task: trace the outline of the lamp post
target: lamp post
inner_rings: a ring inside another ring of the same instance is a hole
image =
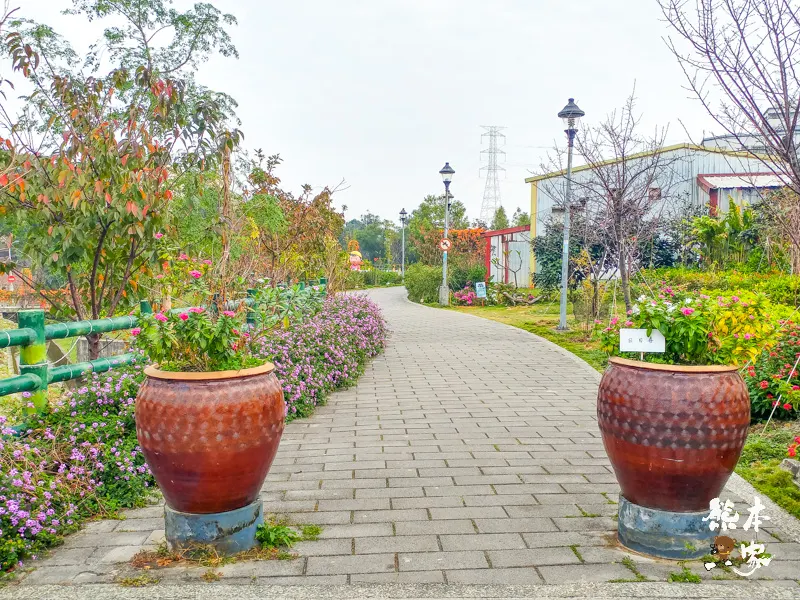
[[[455,170],[446,162],[444,167],[439,172],[445,185],[445,210],[444,233],[444,239],[447,239],[449,231],[449,212],[450,200],[449,187]],[[443,252],[443,274],[442,285],[440,288],[440,303],[443,307],[449,305],[449,289],[447,277],[447,263],[448,253],[446,249]]]
[[[400,213],[400,219],[402,226],[402,240],[401,263],[401,277],[404,282],[405,270],[405,229],[408,219],[407,213],[403,207]]]
[[[560,307],[560,316],[558,330],[564,331],[568,330],[567,321],[567,299],[569,255],[570,218],[572,194],[572,166],[574,139],[577,132],[577,125],[579,121],[585,114],[575,103],[573,98],[569,98],[568,104],[558,113],[558,117],[562,119],[567,128],[565,132],[568,139],[568,151],[566,193],[564,212],[563,243]]]

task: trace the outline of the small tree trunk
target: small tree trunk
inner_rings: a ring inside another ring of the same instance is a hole
[[[102,335],[100,334],[90,334],[86,336],[88,347],[89,360],[94,360],[100,357],[100,342]]]
[[[619,252],[618,267],[620,275],[621,287],[623,292],[624,300],[626,308],[626,312],[631,310],[632,306],[630,294],[630,286],[626,253],[624,245],[624,240],[619,240]]]

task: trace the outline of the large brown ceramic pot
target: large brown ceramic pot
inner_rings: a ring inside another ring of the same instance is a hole
[[[746,385],[735,367],[715,366],[680,366],[653,364],[612,357],[600,384],[597,407],[599,424],[605,448],[614,469],[624,498],[637,505],[666,511],[687,512],[708,510],[710,500],[719,496],[741,454],[750,420],[750,402]]]
[[[259,367],[234,371],[196,373],[192,372],[165,372],[153,367],[145,369],[147,379],[140,389],[136,401],[136,426],[138,440],[148,464],[170,508],[185,513],[217,513],[230,511],[255,502],[276,453],[284,427],[285,407],[282,390],[275,374],[273,365],[269,363]]]

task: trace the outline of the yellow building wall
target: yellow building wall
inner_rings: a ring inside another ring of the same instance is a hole
[[[531,240],[534,240],[537,234],[538,206],[538,182],[531,182],[531,194],[530,215],[531,219],[530,230],[530,234]],[[530,262],[530,284],[533,288],[533,280],[536,269],[536,262],[535,255],[531,247]]]

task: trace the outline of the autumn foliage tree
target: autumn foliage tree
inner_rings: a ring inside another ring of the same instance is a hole
[[[192,82],[179,76],[181,66],[196,61],[198,49],[213,50],[219,31],[205,21],[206,29],[187,27],[192,17],[172,11],[156,15],[160,3],[129,0],[114,4],[116,13],[104,2],[76,2],[77,11],[96,11],[94,17],[113,15],[128,19],[128,29],[154,32],[177,24],[176,43],[158,53],[148,46],[153,36],[142,37],[144,63],[133,68],[130,53],[114,54],[127,44],[111,27],[105,36],[112,56],[125,56],[124,65],[103,75],[74,72],[64,61],[75,55],[51,30],[33,25],[25,33],[31,41],[9,55],[13,67],[34,89],[20,118],[15,119],[3,109],[1,113],[5,128],[0,151],[0,211],[36,234],[22,240],[22,251],[36,271],[57,275],[67,286],[66,301],[53,304],[56,310],[82,319],[107,317],[127,309],[137,297],[138,278],[157,261],[156,235],[163,227],[173,183],[184,171],[214,164],[220,152],[215,140],[224,123],[226,109],[215,95],[198,89]],[[12,263],[3,265],[44,296],[47,286]],[[99,354],[99,335],[89,335],[89,347],[92,358]]]
[[[256,250],[263,258],[262,268],[274,285],[288,279],[302,279],[315,277],[331,268],[332,249],[344,226],[344,215],[336,210],[331,201],[336,189],[325,188],[315,195],[309,185],[303,186],[301,194],[297,196],[282,189],[275,171],[281,161],[279,155],[266,157],[258,150],[255,158],[250,164],[248,198],[244,206],[253,227],[252,235],[256,242]]]

